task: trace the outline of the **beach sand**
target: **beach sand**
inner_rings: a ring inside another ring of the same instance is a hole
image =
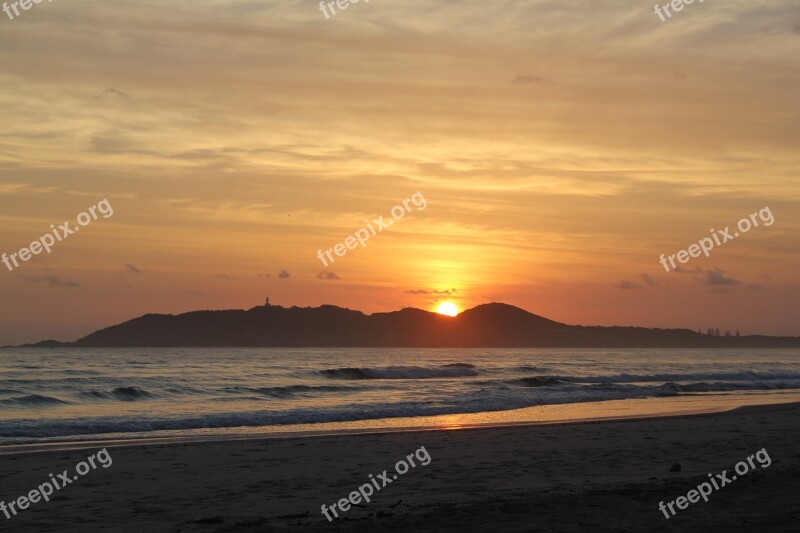
[[[749,407],[724,413],[658,418],[450,430],[171,444],[108,448],[114,464],[92,471],[56,493],[50,502],[39,502],[9,520],[0,514],[5,531],[76,531],[165,532],[353,531],[476,532],[513,531],[800,531],[800,501],[800,404]],[[0,499],[9,502],[67,468],[72,474],[76,464],[99,448],[0,456]],[[321,515],[320,506],[333,504],[387,468],[391,475],[395,463],[423,445],[431,456],[430,464],[413,468],[373,496],[373,502],[351,509],[331,524]],[[765,447],[773,463],[743,476],[666,520],[657,503],[674,500],[708,479],[707,474],[733,470],[735,464]],[[681,472],[669,472],[673,463],[681,464]]]

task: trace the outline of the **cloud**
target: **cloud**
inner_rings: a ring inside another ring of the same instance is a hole
[[[291,277],[291,274],[287,271],[285,269],[281,269],[277,276],[280,279],[287,279]]]
[[[329,272],[321,271],[317,276],[317,278],[327,280],[340,280],[340,278],[333,272]]]
[[[142,272],[139,268],[132,264],[125,264],[125,268],[130,272],[137,274],[139,274]]]
[[[432,297],[429,299],[433,302],[437,302],[447,300],[456,295],[458,291],[454,288],[450,289],[440,290],[414,289],[416,290],[408,290],[404,291],[405,294],[422,295],[426,295]]]
[[[535,76],[522,75],[518,75],[510,82],[514,85],[519,85],[537,83],[542,81],[542,78]]]
[[[678,266],[672,271],[681,274],[690,274],[701,273],[704,271],[698,267],[696,267],[692,269],[686,269],[679,266]]]
[[[222,273],[220,274],[214,274],[212,277],[220,279],[233,279],[228,274]]]
[[[710,286],[735,286],[741,283],[737,280],[732,278],[728,278],[723,275],[723,271],[717,268],[713,270],[705,270],[705,277],[701,278],[695,278],[699,283]]]
[[[449,296],[454,295],[458,292],[456,289],[442,290],[441,291],[435,290],[416,289],[414,290],[407,290],[403,292],[407,294],[424,295],[440,295]]]
[[[263,274],[258,274],[257,277],[271,278],[273,276],[270,274],[267,273]]]
[[[24,280],[29,283],[48,283],[49,286],[54,287],[62,287],[77,288],[81,286],[77,282],[61,280],[60,276],[51,275],[49,276],[23,276]]]
[[[643,287],[642,286],[631,282],[626,280],[619,282],[619,284],[615,286],[620,289],[640,289]]]
[[[94,98],[94,100],[101,100],[107,98],[116,98],[121,99],[126,101],[130,101],[130,97],[125,93],[114,88],[106,88],[106,89],[97,94]]]
[[[649,286],[653,287],[658,285],[660,284],[649,275],[645,273],[640,275],[642,276],[641,277],[645,283]]]

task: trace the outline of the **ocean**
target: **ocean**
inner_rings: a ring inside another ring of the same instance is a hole
[[[0,349],[0,445],[110,438],[125,438],[203,434],[210,435],[242,429],[267,429],[295,425],[501,411],[541,405],[566,404],[630,398],[658,398],[691,395],[718,395],[753,392],[775,394],[800,390],[800,350],[592,349],[418,349],[352,348],[322,349],[274,348],[98,349]]]

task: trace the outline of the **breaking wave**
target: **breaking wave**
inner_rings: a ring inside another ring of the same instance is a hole
[[[441,378],[470,377],[479,375],[474,365],[463,363],[455,363],[433,367],[403,366],[395,366],[379,368],[364,368],[352,367],[323,370],[319,373],[328,378],[354,380],[408,379],[430,379]]]
[[[41,395],[33,394],[24,396],[0,400],[0,404],[20,406],[40,406],[51,405],[68,404],[70,403],[57,398]]]
[[[81,396],[96,400],[112,400],[129,402],[153,398],[155,395],[147,391],[137,387],[130,386],[128,387],[117,387],[110,391],[89,391],[80,393]]]

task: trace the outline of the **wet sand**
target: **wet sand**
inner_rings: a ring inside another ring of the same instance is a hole
[[[749,407],[721,413],[654,418],[431,431],[146,445],[108,449],[114,464],[91,471],[52,496],[50,502],[38,502],[9,520],[0,512],[3,527],[8,531],[243,532],[278,531],[477,531],[789,531],[799,531],[800,505],[796,496],[800,478],[800,404]],[[53,451],[0,456],[0,499],[9,503],[65,469],[74,470],[76,464],[98,449]],[[765,447],[773,464],[754,471],[667,520],[658,508],[658,502],[675,500],[708,479],[706,474],[732,470],[735,464]],[[426,466],[419,464],[372,496],[372,502],[349,510],[331,524],[321,514],[320,505],[331,505],[382,472],[423,445],[433,460]],[[669,472],[675,462],[682,466],[679,472]]]

